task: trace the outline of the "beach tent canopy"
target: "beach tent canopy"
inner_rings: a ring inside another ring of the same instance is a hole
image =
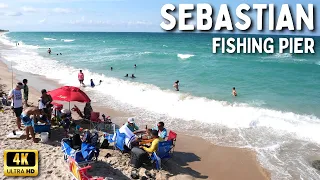
[[[91,101],[89,97],[80,89],[76,87],[70,86],[64,86],[59,88],[48,92],[48,94],[50,94],[53,100],[61,101],[65,101],[69,102],[73,101],[80,102],[89,102]]]

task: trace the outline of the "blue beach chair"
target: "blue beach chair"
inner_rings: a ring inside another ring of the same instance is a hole
[[[98,159],[99,153],[99,149],[92,145],[87,143],[82,143],[81,146],[81,151],[83,158],[87,161],[97,161]]]
[[[162,160],[169,160],[172,157],[170,151],[171,153],[172,147],[173,149],[173,144],[171,140],[167,141],[159,142],[158,146],[158,150],[151,155],[151,160],[155,162],[156,168],[156,169],[160,170],[161,168]],[[163,163],[168,162],[166,161]]]
[[[125,147],[125,139],[126,135],[124,133],[120,133],[118,129],[116,132],[115,144],[115,148],[121,150],[119,151],[124,152],[125,150],[124,145]]]

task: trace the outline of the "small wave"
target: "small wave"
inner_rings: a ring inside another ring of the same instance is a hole
[[[169,47],[167,45],[163,45],[163,47]]]
[[[58,39],[50,38],[43,38],[44,40],[49,41],[54,41]]]
[[[320,66],[320,61],[316,62],[315,64]]]
[[[177,54],[177,58],[178,57],[182,59],[187,59],[192,57],[196,55],[190,54]]]
[[[292,54],[288,53],[275,53],[273,56],[277,58],[291,58],[292,56]]]
[[[74,39],[61,39],[61,41],[68,42],[72,42],[76,40]]]

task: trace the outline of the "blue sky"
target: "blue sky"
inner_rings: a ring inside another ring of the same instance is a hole
[[[314,4],[317,8],[320,4],[320,0],[305,0],[301,3],[301,0],[244,0],[240,1],[232,0],[205,0],[201,1],[197,0],[185,0],[181,1],[173,0],[0,0],[0,28],[4,29],[8,29],[12,31],[112,31],[117,32],[121,31],[162,32],[160,24],[163,20],[160,11],[163,5],[169,3],[175,4],[177,8],[179,3],[209,3],[213,6],[214,11],[218,11],[220,4],[227,3],[233,15],[235,14],[235,9],[239,4],[244,3],[251,5],[261,3],[274,3],[278,12],[282,4],[289,3],[292,7],[293,14],[295,14],[295,4],[302,3],[305,7],[309,3]],[[320,35],[319,26],[319,16],[315,8],[316,23],[315,25],[316,31],[312,32],[307,31],[303,32],[294,32],[297,34]],[[255,21],[255,13],[251,11],[252,20]],[[232,16],[235,24],[238,20],[235,15]],[[260,33],[253,27],[251,33]],[[289,34],[292,32],[284,32],[283,33]],[[280,32],[273,32],[278,34]]]

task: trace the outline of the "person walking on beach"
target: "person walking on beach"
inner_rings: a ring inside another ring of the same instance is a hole
[[[84,79],[84,75],[81,69],[80,72],[78,74],[78,79],[80,83],[80,86],[84,86],[84,82],[83,84]]]
[[[173,88],[174,87],[176,91],[179,91],[179,80],[178,80],[173,84]]]
[[[48,54],[51,54],[51,49],[49,48],[48,50]]]
[[[12,99],[11,105],[15,114],[16,118],[16,120],[17,126],[19,130],[23,130],[21,128],[21,119],[20,117],[23,110],[22,101],[22,94],[21,90],[23,87],[23,85],[20,81],[18,84],[17,82],[15,89],[11,90],[9,93],[8,99],[10,100]]]
[[[232,94],[233,96],[237,96],[237,93],[234,86],[232,89]]]
[[[26,107],[30,106],[28,104],[28,97],[29,91],[28,84],[27,86],[28,80],[27,79],[23,79],[23,87],[24,101]]]

